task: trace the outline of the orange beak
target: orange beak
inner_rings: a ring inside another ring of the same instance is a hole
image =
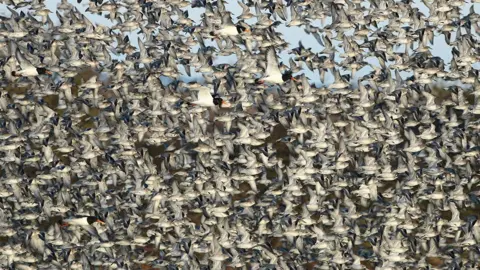
[[[105,222],[101,220],[97,219],[96,223],[97,222],[101,224],[104,225],[105,225]]]
[[[244,32],[251,33],[251,30],[248,28],[246,28]]]
[[[53,73],[51,71],[47,70],[44,72],[49,75],[52,75]]]
[[[222,101],[222,106],[223,108],[227,108],[231,106],[230,102],[223,100]]]
[[[296,82],[298,82],[298,80],[292,76],[291,79],[292,80]]]

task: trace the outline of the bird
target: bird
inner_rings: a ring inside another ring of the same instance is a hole
[[[257,84],[269,83],[272,84],[282,84],[289,80],[297,81],[292,75],[292,71],[287,71],[282,74],[279,68],[278,61],[274,47],[267,50],[266,61],[267,65],[264,76],[255,80]]]
[[[223,99],[216,93],[212,94],[210,91],[210,88],[204,86],[200,86],[200,87],[196,89],[198,93],[197,94],[197,100],[189,102],[192,105],[203,107],[213,107],[217,106],[220,108],[224,108],[230,106],[229,102]]]
[[[103,220],[95,216],[79,216],[71,218],[65,219],[64,219],[62,223],[62,226],[85,226],[92,225],[95,223],[101,224],[104,225],[105,223]]]
[[[44,67],[36,67],[29,62],[23,55],[17,47],[17,49],[15,53],[15,57],[20,66],[20,70],[16,71],[15,70],[11,71],[11,75],[15,77],[34,77],[40,75],[52,75],[53,73],[46,68]]]
[[[240,22],[236,24],[233,23],[231,18],[230,13],[227,13],[223,14],[221,27],[217,30],[211,31],[210,34],[212,36],[235,36],[244,33],[249,33],[251,32],[249,28],[241,23]]]
[[[40,75],[52,75],[53,73],[45,68],[43,67],[27,67],[27,68],[17,71],[12,71],[11,74],[12,76],[19,77],[32,77]]]

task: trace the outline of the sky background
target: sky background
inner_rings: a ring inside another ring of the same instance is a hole
[[[285,40],[290,43],[289,49],[297,47],[300,40],[306,48],[311,48],[313,52],[320,52],[324,49],[315,39],[314,37],[304,32],[304,27],[287,27],[288,21],[278,26],[277,31],[283,33]],[[445,62],[447,70],[452,58],[450,46],[446,44],[445,39],[443,35],[435,35],[434,44],[431,48],[431,53],[435,56],[441,57]],[[80,4],[75,1],[68,0],[71,4],[78,8],[92,23],[111,27],[115,23],[104,17],[109,12],[104,12],[102,16],[85,12],[88,7],[88,0],[83,0]],[[233,13],[232,19],[235,23],[237,21],[236,17],[242,13],[242,8],[239,6],[237,1],[226,1],[226,8]],[[188,10],[190,18],[198,25],[205,8],[193,8],[189,7],[182,10]],[[60,23],[55,13],[57,6],[61,0],[47,0],[45,2],[48,9],[52,11],[50,17],[54,23]],[[312,72],[305,67],[304,72],[312,83],[314,83],[318,86],[322,85],[318,71]],[[230,56],[219,56],[214,59],[214,64],[226,63],[233,64],[238,60],[234,54]],[[480,12],[480,3],[466,3],[462,8],[462,16],[468,14],[473,4],[476,13]],[[201,81],[203,77],[192,69],[192,77],[189,77],[185,74],[179,78],[185,81]],[[429,10],[420,0],[414,1],[413,7],[416,7],[428,17],[429,15]],[[132,45],[137,46],[138,31],[124,33],[128,34]],[[279,60],[288,63],[290,56],[287,49],[279,54]],[[365,75],[373,70],[367,67],[358,71],[353,81],[357,78]],[[6,4],[0,4],[0,14],[4,16],[10,16],[10,12],[6,8]],[[378,61],[374,56],[364,59],[369,63],[380,68]],[[331,23],[331,18],[327,18],[324,25],[318,20],[311,23],[315,26],[320,27]],[[334,81],[333,76],[328,73],[323,84],[328,85]],[[332,40],[333,44],[342,52],[342,49],[338,47],[339,41]],[[125,55],[111,55],[115,58],[120,59],[124,59]],[[341,62],[340,53],[336,53],[336,62]],[[255,17],[246,21],[251,24],[256,22]],[[190,51],[197,52],[199,46],[194,46]],[[403,71],[402,77],[406,77],[412,74]],[[216,46],[215,43],[206,40],[207,45]],[[480,69],[480,63],[476,62],[473,67]],[[369,4],[367,0],[361,4],[368,8]],[[388,21],[378,24],[379,27],[386,25]],[[26,12],[29,8],[17,9]],[[404,51],[403,46],[398,48],[399,51]],[[352,31],[345,33],[351,36]],[[254,14],[254,8],[250,9]],[[179,70],[183,71],[182,66]]]

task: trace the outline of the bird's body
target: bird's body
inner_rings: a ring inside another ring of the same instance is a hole
[[[218,34],[224,36],[230,36],[237,35],[239,34],[236,26],[234,25],[227,25],[217,31]]]
[[[282,84],[284,82],[283,78],[283,74],[275,72],[271,74],[270,74],[262,79],[264,82],[274,84]]]
[[[50,74],[48,75],[52,74],[52,73],[44,68],[38,68],[31,66],[33,67],[28,67],[28,68],[17,71],[12,71],[12,76],[19,77],[34,77],[39,75]]]
[[[64,226],[74,225],[79,226],[86,226],[91,225],[96,222],[101,223],[99,224],[104,224],[104,222],[98,218],[94,216],[87,216],[83,217],[77,217],[64,220],[63,223]]]
[[[192,104],[205,107],[211,107],[215,106],[214,99],[210,92],[211,91],[207,88],[203,88],[203,87],[198,91],[197,100],[190,103],[192,103]]]

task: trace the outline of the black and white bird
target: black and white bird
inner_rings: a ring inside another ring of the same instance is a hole
[[[75,226],[84,226],[93,225],[94,223],[105,224],[105,222],[101,219],[97,217],[93,216],[84,216],[82,217],[76,217],[63,220],[62,226],[70,226],[72,225]]]
[[[292,74],[292,71],[287,71],[282,74],[279,68],[278,60],[275,52],[274,48],[270,48],[267,52],[267,58],[266,56],[267,64],[265,75],[261,78],[256,79],[256,83],[259,84],[267,83],[274,84],[281,84],[287,81],[292,80],[296,81]]]
[[[40,67],[36,67],[26,59],[18,49],[17,49],[15,53],[15,57],[20,66],[21,69],[17,71],[13,71],[12,70],[11,75],[17,77],[34,77],[40,75],[52,75],[52,72],[47,69],[48,68]]]
[[[220,83],[218,80],[215,80],[214,83],[213,95],[209,87],[205,86],[200,86],[194,89],[192,89],[198,91],[197,96],[197,100],[188,103],[191,105],[194,105],[204,107],[213,107],[218,106],[222,108],[230,107],[231,105],[229,102],[221,98],[217,91],[219,87]]]
[[[218,94],[212,94],[208,88],[207,87],[203,87],[198,90],[197,100],[189,103],[195,105],[205,107],[215,107],[213,106],[225,107],[229,105],[229,103],[221,98]]]
[[[222,25],[220,29],[210,32],[210,35],[215,36],[234,36],[238,35],[242,33],[247,33],[251,32],[249,28],[245,26],[240,22],[236,24],[233,23],[229,13],[226,13],[222,18]]]

